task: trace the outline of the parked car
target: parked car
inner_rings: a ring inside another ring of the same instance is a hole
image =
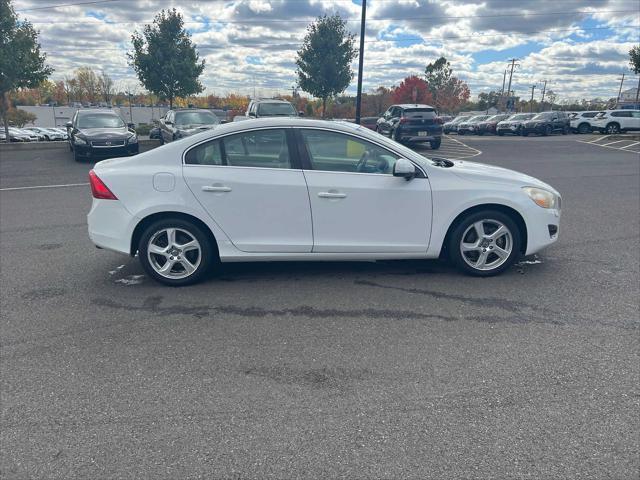
[[[546,136],[556,132],[562,133],[564,135],[568,134],[570,130],[570,123],[569,118],[566,112],[556,111],[550,111],[537,114],[530,120],[525,122],[522,129],[522,135],[525,136],[532,134],[544,135]]]
[[[37,141],[38,139],[37,135],[32,132],[28,131],[15,127],[9,127],[9,131],[10,141],[15,142],[30,142]]]
[[[600,112],[596,115],[591,122],[591,129],[602,133],[613,134],[630,131],[640,131],[640,110],[625,109]]]
[[[520,114],[515,114],[499,122],[496,126],[496,131],[497,135],[502,136],[506,134],[521,135],[523,126],[525,122],[533,118],[537,114],[531,113],[518,113]]]
[[[68,133],[66,129],[67,128],[62,128],[54,127],[55,128],[50,128],[52,131],[60,133],[62,136],[63,140],[68,140]]]
[[[277,99],[254,99],[256,100],[251,100],[245,113],[245,117],[257,118],[282,116],[293,117],[302,116],[302,112],[297,112],[294,106],[288,101]]]
[[[445,252],[454,265],[469,274],[479,276],[495,275],[510,267],[522,254],[533,254],[558,240],[561,200],[558,192],[538,179],[502,168],[464,161],[431,160],[394,141],[349,122],[274,118],[228,124],[140,154],[136,159],[99,162],[89,174],[93,202],[88,217],[88,235],[96,246],[138,257],[149,277],[172,287],[197,282],[222,262],[238,261],[419,259],[436,258]]]
[[[463,122],[470,119],[473,116],[466,115],[462,116],[459,116],[452,120],[443,124],[443,133],[447,134],[450,133],[457,132],[458,125]]]
[[[200,132],[204,130],[212,129],[220,125],[220,121],[217,116],[207,109],[178,109],[174,110],[169,110],[163,118],[159,120],[160,138],[161,143],[168,143]]]
[[[574,112],[570,117],[570,127],[573,132],[582,134],[591,133],[592,129],[591,124],[592,119],[601,111],[585,111],[583,112]]]
[[[457,133],[460,135],[464,135],[468,133],[473,134],[477,132],[477,126],[480,122],[488,119],[491,115],[476,115],[458,124]]]
[[[137,154],[139,150],[138,139],[132,123],[126,124],[122,118],[112,109],[82,109],[76,111],[71,122],[67,122],[69,148],[73,153],[75,162],[85,159],[117,157]]]
[[[151,128],[149,132],[149,138],[152,139],[160,139],[161,135],[159,126],[158,126]]]
[[[422,104],[401,104],[390,106],[383,116],[377,120],[376,131],[391,138],[397,142],[404,143],[429,142],[432,149],[437,149],[441,146],[442,128],[442,121],[437,115],[435,108],[431,106]]]
[[[40,140],[49,141],[62,141],[64,136],[60,133],[51,129],[39,127],[27,127],[26,130],[32,131],[38,135]]]
[[[491,116],[487,119],[482,121],[477,124],[476,134],[483,135],[487,133],[496,134],[496,129],[498,122],[504,120],[510,116],[510,114],[499,114]]]

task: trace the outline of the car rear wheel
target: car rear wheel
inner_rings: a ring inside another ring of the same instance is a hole
[[[498,211],[486,210],[471,214],[458,223],[451,234],[447,246],[450,259],[455,266],[467,274],[484,277],[498,274],[511,266],[520,255],[521,240],[519,229],[513,220],[507,215]]]
[[[182,286],[192,284],[201,280],[210,269],[216,260],[211,239],[200,227],[189,221],[180,219],[165,219],[154,223],[146,228],[140,238],[138,249],[139,259],[144,269],[152,278],[160,283],[170,286]]]
[[[606,129],[606,133],[609,134],[615,134],[620,133],[620,125],[616,123],[611,123],[607,125]]]

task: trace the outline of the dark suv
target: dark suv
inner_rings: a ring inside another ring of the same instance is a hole
[[[169,110],[164,117],[160,120],[158,125],[159,131],[159,139],[162,144],[177,140],[181,138],[189,136],[202,131],[214,128],[221,123],[219,119],[214,113],[206,109],[177,109],[175,110]]]
[[[416,104],[401,104],[399,105],[392,105],[377,122],[376,127],[376,131],[393,139],[401,143],[425,142],[429,142],[432,149],[438,149],[441,144],[441,139],[443,131],[443,122],[438,116],[434,107],[428,105]]]
[[[522,129],[522,135],[526,136],[532,133],[540,135],[549,135],[555,132],[559,132],[566,136],[570,131],[570,120],[568,114],[565,112],[557,111],[541,112],[531,119],[531,120],[524,122]]]
[[[112,110],[104,109],[77,110],[71,121],[66,124],[70,149],[74,154],[74,160],[79,162],[83,159],[119,157],[137,154],[139,150],[138,139],[132,123],[126,124],[122,118]]]

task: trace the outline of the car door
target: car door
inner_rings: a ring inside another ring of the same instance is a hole
[[[313,224],[313,252],[324,253],[398,253],[425,252],[429,242],[431,223],[431,194],[428,180],[421,171],[421,178],[415,178],[409,181],[392,175],[393,165],[400,156],[379,145],[348,134],[320,129],[305,128],[297,130],[298,142],[309,192]]]
[[[290,154],[291,129],[282,128],[276,129],[264,128],[233,134],[205,142],[191,148],[185,153],[183,171],[185,181],[198,201],[238,249],[247,252],[285,252],[294,253],[311,252],[313,242],[310,203],[305,179],[297,157]]]

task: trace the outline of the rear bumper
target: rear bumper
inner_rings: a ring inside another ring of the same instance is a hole
[[[137,223],[137,218],[130,214],[119,200],[103,200],[94,198],[91,209],[87,216],[88,230],[89,237],[94,244],[98,247],[126,254],[130,254],[132,233]]]

